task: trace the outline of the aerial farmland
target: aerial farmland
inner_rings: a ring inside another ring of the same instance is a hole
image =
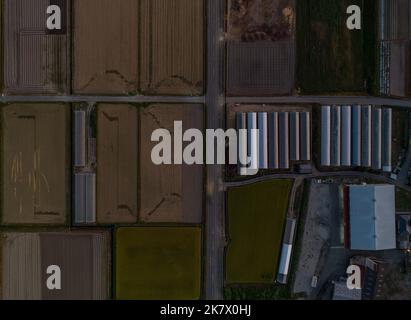
[[[194,227],[124,227],[116,230],[116,298],[123,300],[148,300],[152,299],[161,300],[175,300],[179,299],[194,300],[200,298],[201,290],[201,229]]]
[[[203,93],[204,87],[204,4],[203,0],[141,0],[141,53],[140,88],[143,93],[147,94],[170,95],[199,95]]]
[[[98,106],[97,115],[97,209],[97,221],[100,223],[132,223],[137,221],[137,180],[138,158],[138,109],[131,105],[102,104]]]
[[[113,94],[122,95],[137,92],[138,70],[138,32],[139,2],[134,0],[123,0],[119,2],[115,2],[108,0],[74,0],[73,53],[73,92],[79,94]]]
[[[377,1],[369,0],[357,0],[353,1],[341,0],[324,0],[320,1],[314,0],[298,1],[297,8],[297,43],[298,48],[297,87],[302,94],[330,93],[371,93],[376,90],[377,46]],[[363,26],[361,30],[350,31],[346,26],[346,10],[349,5],[359,5],[363,10]]]
[[[88,300],[93,299],[97,300],[108,299],[110,295],[110,252],[109,248],[110,236],[108,232],[98,231],[76,231],[74,232],[35,232],[25,233],[9,232],[0,234],[2,249],[1,267],[2,273],[2,298],[6,300],[68,300],[72,299],[81,300]],[[46,286],[47,275],[46,270],[53,265],[58,265],[61,270],[61,290],[49,290]]]
[[[248,1],[228,0],[227,47],[227,91],[229,95],[247,95],[251,96],[266,95],[285,95],[292,94],[294,87],[295,61],[295,0],[254,0]]]
[[[157,129],[166,129],[173,133],[174,129],[174,121],[183,121],[183,130],[191,128],[204,129],[204,109],[202,105],[190,105],[156,104],[145,107],[141,113],[141,136],[140,182],[141,187],[140,194],[140,219],[145,222],[165,222],[198,223],[202,222],[204,179],[203,181],[204,169],[202,165],[164,165],[158,166],[154,164],[151,158],[151,151],[156,144],[145,138]]]
[[[68,185],[68,161],[69,153],[67,149],[69,142],[67,109],[65,105],[59,104],[12,104],[2,108],[2,133],[3,137],[2,146],[2,224],[63,224],[67,221],[69,188]],[[49,135],[49,130],[53,130],[53,135]]]
[[[10,94],[69,94],[70,83],[69,64],[70,37],[68,32],[69,10],[68,1],[62,2],[63,25],[60,33],[49,32],[43,27],[45,12],[51,1],[45,0],[26,1],[22,0],[6,0],[2,2],[4,6],[4,47],[4,90]]]

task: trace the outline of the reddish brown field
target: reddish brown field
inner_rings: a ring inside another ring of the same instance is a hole
[[[151,152],[155,144],[150,138],[153,131],[159,128],[164,128],[173,133],[174,121],[183,121],[183,129],[195,128],[204,129],[204,110],[202,105],[151,105],[143,110],[141,116],[141,135],[140,142],[141,152],[140,169],[141,193],[140,220],[147,222],[171,222],[200,223],[202,219],[203,199],[203,166],[197,165],[192,166],[182,165],[162,165],[158,166],[154,165],[151,159]]]
[[[138,121],[137,108],[131,105],[117,104],[102,104],[98,106],[97,116],[98,122],[97,135],[97,221],[100,223],[132,223],[137,221],[137,181],[138,153]]]

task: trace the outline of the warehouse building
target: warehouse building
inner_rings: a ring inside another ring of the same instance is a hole
[[[391,173],[392,167],[392,109],[388,108],[355,105],[351,106],[323,106],[321,109],[321,165],[327,167],[327,166],[338,167],[364,167]]]
[[[96,177],[95,173],[76,173],[74,178],[75,182],[74,187],[74,216],[76,224],[95,223],[96,221]]]
[[[246,139],[240,139],[240,135],[237,136],[239,141],[238,148],[239,164],[238,169],[239,175],[245,175],[246,171],[246,167],[241,164],[241,160],[247,156],[252,163],[248,166],[249,168],[268,169],[275,170],[279,169],[286,170],[290,169],[290,161],[311,161],[311,117],[309,112],[294,112],[250,112],[246,113],[238,112],[235,117],[236,129],[241,133],[240,129],[247,129]],[[252,135],[252,129],[258,129],[258,135]]]
[[[321,110],[321,165],[324,166],[330,166],[331,164],[331,107],[329,106],[323,106]]]
[[[283,240],[281,255],[277,276],[277,282],[283,284],[287,283],[290,266],[290,262],[292,253],[294,237],[295,233],[296,219],[287,219]]]
[[[83,110],[75,110],[74,113],[74,166],[81,167],[86,166],[86,140],[87,142],[86,135],[86,112]]]
[[[348,235],[350,250],[357,250],[373,251],[395,249],[396,245],[395,201],[395,187],[391,185],[351,185],[345,187],[345,206],[344,210],[345,220],[350,222],[345,224],[347,229],[345,234]]]

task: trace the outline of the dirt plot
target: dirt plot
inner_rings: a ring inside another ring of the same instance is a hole
[[[97,113],[97,219],[99,223],[129,223],[137,222],[137,176],[138,160],[137,156],[138,144],[138,121],[137,108],[131,105],[117,104],[103,104],[98,106]]]
[[[203,199],[203,165],[164,165],[156,166],[151,159],[151,151],[157,143],[151,141],[151,136],[155,129],[168,129],[173,136],[174,121],[183,121],[183,130],[194,128],[204,130],[204,110],[202,105],[170,105],[161,104],[148,106],[141,112],[141,132],[140,137],[141,157],[140,164],[141,194],[140,219],[146,222],[171,222],[200,223],[202,219]]]
[[[371,0],[308,0],[297,2],[297,86],[303,94],[319,94],[340,92],[353,93],[372,93],[377,87],[376,67],[377,61],[377,24],[378,8],[377,1]],[[347,9],[349,5],[358,5],[362,10],[362,29],[352,31],[346,27]]]
[[[14,104],[2,108],[2,132],[3,136],[2,149],[2,200],[2,224],[61,224],[66,221],[67,207],[67,196],[69,189],[67,185],[68,145],[69,138],[66,121],[68,109],[63,104]]]
[[[139,1],[133,0],[113,1],[109,0],[74,0],[74,61],[73,92],[80,94],[124,94],[135,93],[137,89],[138,71],[138,49]]]
[[[3,299],[12,300],[52,300],[56,299],[60,300],[71,299],[81,300],[86,299],[109,299],[109,281],[110,277],[109,264],[109,249],[110,237],[108,232],[89,232],[36,233],[1,233],[3,256],[2,254],[3,282],[2,286],[3,294]],[[52,265],[60,266],[61,273],[61,290],[49,290],[46,286],[48,277],[47,268]]]
[[[281,243],[285,218],[287,212],[290,192],[292,185],[292,180],[274,180],[230,189],[228,193],[228,222],[229,244],[226,250],[226,284],[266,284],[273,283],[276,276],[278,261],[281,251]]]
[[[227,36],[229,40],[227,47],[227,91],[229,95],[285,95],[292,94],[295,86],[295,63],[296,47],[294,34],[295,30],[295,4],[293,0],[230,0],[227,31]]]
[[[154,299],[158,300],[195,299],[200,299],[201,283],[201,229],[192,227],[138,227],[134,228],[118,228],[116,235],[116,299],[132,299],[143,300]]]
[[[59,4],[62,10],[63,22],[61,33],[52,33],[47,30],[46,25],[47,16],[46,9],[50,4],[50,0],[4,0],[4,7],[4,78],[5,92],[13,94],[29,93],[59,94],[69,93],[69,76],[68,72],[69,64],[68,53],[70,41],[67,22],[69,15],[69,1],[59,0]]]
[[[268,40],[275,41],[287,39],[291,37],[294,29],[295,19],[294,4],[294,0],[228,0],[229,11],[228,20],[228,38],[247,42],[252,41]]]
[[[148,94],[200,95],[203,91],[204,81],[204,5],[203,0],[140,0],[141,6],[141,64],[140,81],[141,91]]]

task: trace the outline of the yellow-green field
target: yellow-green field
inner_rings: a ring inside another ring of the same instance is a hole
[[[192,300],[200,298],[201,284],[201,228],[193,227],[124,227],[117,229],[116,235],[116,298],[122,300],[176,300],[185,299]]]
[[[283,228],[288,207],[289,196],[292,185],[292,180],[276,180],[230,189],[228,193],[228,209],[229,243],[226,253],[226,284],[272,283],[276,275],[278,260],[280,254]]]

